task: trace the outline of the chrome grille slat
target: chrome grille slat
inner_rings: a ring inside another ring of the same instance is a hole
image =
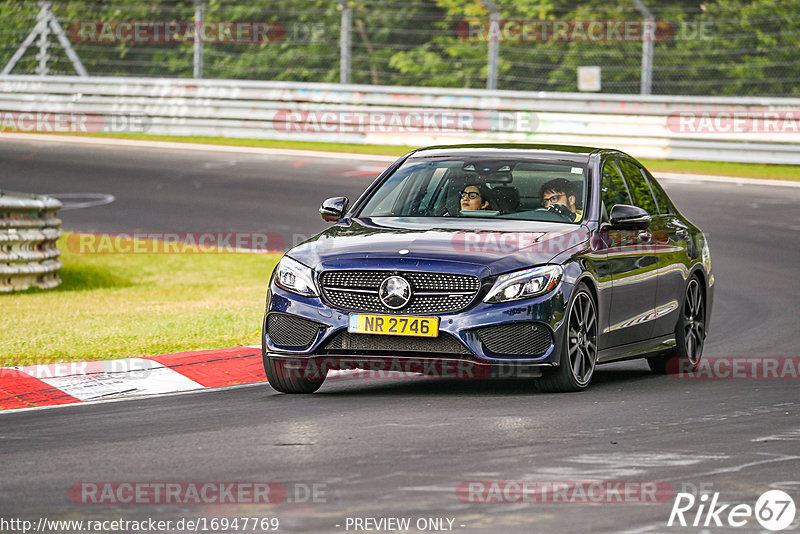
[[[335,307],[352,311],[399,314],[440,314],[457,312],[469,305],[478,293],[481,284],[478,277],[469,275],[405,271],[392,271],[339,270],[322,272],[319,279],[323,294],[326,300]],[[412,289],[412,297],[410,303],[401,310],[392,310],[381,303],[378,297],[378,289],[383,280],[396,274],[408,280]]]
[[[324,288],[329,291],[336,291],[349,292],[367,294],[371,294],[378,295],[378,290],[352,288],[329,287]]]

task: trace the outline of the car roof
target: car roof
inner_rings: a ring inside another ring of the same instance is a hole
[[[420,148],[410,153],[408,158],[455,157],[526,157],[540,159],[554,158],[586,162],[592,154],[603,152],[620,152],[615,150],[592,147],[548,144],[498,143],[484,143],[480,144],[442,145]]]

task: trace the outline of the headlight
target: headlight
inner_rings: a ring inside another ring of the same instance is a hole
[[[563,270],[559,265],[547,265],[502,275],[498,279],[483,301],[489,303],[497,303],[524,299],[544,294],[556,287],[562,276]]]
[[[711,271],[711,259],[710,250],[708,246],[708,242],[704,240],[702,251],[702,256],[701,254],[702,261],[706,268],[706,270],[709,274]]]
[[[305,296],[319,296],[313,278],[312,270],[308,267],[285,255],[279,262],[275,278],[275,283],[280,287],[289,291]]]

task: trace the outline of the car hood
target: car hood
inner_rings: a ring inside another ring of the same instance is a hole
[[[431,270],[445,269],[474,274],[480,277],[508,272],[547,262],[563,251],[586,241],[589,235],[586,227],[572,224],[498,219],[484,219],[444,218],[440,219],[396,217],[346,219],[287,252],[291,257],[317,270],[369,268]]]

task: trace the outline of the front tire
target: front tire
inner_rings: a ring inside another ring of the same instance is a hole
[[[288,360],[276,358],[272,358],[268,355],[266,341],[266,314],[262,327],[262,355],[266,378],[270,386],[275,390],[282,393],[299,393],[304,394],[313,393],[321,387],[325,380],[327,373],[327,369],[318,370],[312,373],[310,369],[305,370],[301,369],[303,361],[298,360]]]
[[[291,368],[287,367],[287,360],[271,358],[265,355],[264,358],[264,364],[265,372],[268,382],[272,388],[281,393],[297,393],[304,394],[313,393],[321,387],[325,380],[325,375],[309,376],[301,376],[305,373],[301,369]]]
[[[686,288],[679,318],[675,329],[676,345],[674,350],[669,353],[647,359],[650,370],[657,374],[674,374],[696,371],[700,363],[706,334],[705,329],[706,310],[704,296],[699,279],[694,275],[689,281]]]
[[[536,382],[538,389],[543,392],[569,392],[582,391],[588,386],[593,374],[597,360],[597,330],[598,326],[596,306],[592,295],[585,284],[579,284],[576,288],[576,293],[568,309],[563,342],[559,365],[556,369],[548,370]]]

